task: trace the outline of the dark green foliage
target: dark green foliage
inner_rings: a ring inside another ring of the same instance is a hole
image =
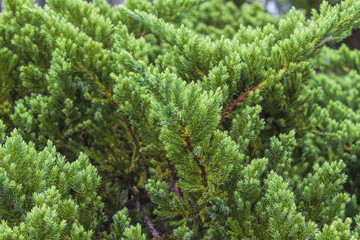
[[[276,0],[276,2],[279,6],[281,8],[287,8],[291,6],[295,6],[301,8],[302,8],[309,12],[314,8],[319,8],[319,7],[323,1],[324,0]],[[328,2],[333,5],[337,3],[341,2],[341,0],[329,0]]]
[[[360,157],[360,134],[359,130],[360,117],[359,113],[360,95],[360,74],[359,76],[360,57],[359,50],[351,51],[344,45],[337,50],[333,50],[328,48],[323,48],[318,57],[313,60],[314,65],[319,69],[319,73],[309,82],[309,87],[319,89],[318,96],[316,102],[318,106],[314,115],[310,120],[313,125],[316,121],[316,128],[306,134],[306,140],[308,160],[315,162],[335,161],[341,158],[347,165],[346,172],[350,178],[346,186],[347,191],[359,198],[360,196],[356,186],[359,176],[359,166],[358,162]],[[350,211],[349,215],[355,213]]]
[[[279,20],[266,13],[260,4],[235,1],[158,0],[151,3],[146,0],[127,0],[123,6],[111,7],[101,0],[90,3],[79,0],[49,0],[43,9],[31,1],[5,0],[0,18],[0,115],[10,131],[15,128],[13,137],[4,138],[4,125],[0,123],[0,143],[6,142],[0,150],[3,189],[0,197],[13,199],[2,204],[0,230],[6,232],[5,239],[65,239],[69,238],[146,239],[140,228],[146,229],[148,238],[179,239],[325,239],[358,239],[358,217],[354,222],[345,216],[345,207],[351,200],[351,217],[357,213],[357,191],[353,191],[358,170],[359,150],[359,54],[343,47],[338,51],[322,47],[328,42],[338,42],[350,35],[352,29],[360,27],[360,3],[355,0],[346,0],[335,6],[324,3],[308,18],[303,11],[292,10]],[[66,163],[62,155],[57,154],[48,140],[72,163]],[[99,170],[103,183],[100,189],[100,180],[94,166]],[[19,134],[26,140],[34,143],[25,144]],[[350,183],[345,174],[350,174]]]

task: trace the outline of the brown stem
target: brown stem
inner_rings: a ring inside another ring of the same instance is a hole
[[[188,217],[195,218],[199,215],[201,210],[206,207],[208,206],[208,202],[205,202],[205,203],[195,208],[195,211],[191,212],[187,214]]]
[[[151,220],[141,208],[140,207],[140,212],[144,219],[146,224],[149,229],[151,233],[154,238],[160,239],[161,237],[160,235],[155,228]]]
[[[344,148],[349,152],[353,151],[352,150],[351,147],[350,147],[346,145],[344,145]]]
[[[137,34],[136,33],[134,37],[137,39],[138,39],[152,33],[151,31],[147,32],[142,32]]]
[[[177,183],[177,177],[175,173],[175,169],[173,165],[171,163],[169,159],[167,159],[167,161],[171,174],[171,178],[174,186],[174,190],[179,199],[180,199],[183,204],[184,202],[184,200],[180,193],[179,188],[176,183]]]
[[[200,158],[198,155],[194,155],[194,159],[196,163],[200,170],[200,174],[202,179],[202,183],[205,187],[207,190],[208,185],[207,178],[206,167],[202,164],[200,162],[201,159]],[[191,152],[189,153],[193,153],[194,149],[194,147],[192,143],[189,135],[187,131],[185,133],[185,141],[187,145],[187,149]]]
[[[174,187],[174,190],[176,194],[183,204],[185,202],[182,196],[181,195],[179,188],[176,183],[177,183],[178,179],[178,177],[176,175],[176,171],[173,164],[171,163],[169,159],[166,159],[168,165],[170,170],[171,178],[171,182]],[[163,162],[162,158],[158,155],[157,157],[157,161],[162,162]]]
[[[248,96],[250,92],[253,92],[259,88],[263,83],[262,81],[261,83],[256,86],[250,90],[247,91],[240,96],[230,105],[225,109],[221,115],[220,122],[219,120],[218,126],[220,125],[223,120],[232,110],[234,108],[241,102],[245,100]]]
[[[355,192],[359,179],[359,173],[357,173],[354,183],[351,193],[350,198],[352,197],[352,196]]]
[[[135,146],[135,150],[137,154],[138,155],[141,162],[145,167],[146,171],[147,179],[151,178],[150,177],[149,167],[147,165],[144,160],[143,154],[140,151],[140,145],[138,140],[135,135],[134,131],[132,129],[128,119],[127,120],[126,116],[122,115],[122,119],[124,122],[127,128],[130,135]]]
[[[143,32],[140,33],[135,35],[136,40],[137,39],[142,37],[145,36],[145,33]]]
[[[132,192],[134,196],[136,199],[136,207],[137,211],[141,214],[144,219],[145,222],[153,237],[159,239],[161,239],[161,237],[157,230],[155,228],[152,222],[152,221],[146,214],[142,209],[141,207],[140,196],[140,191],[136,189],[135,189],[131,186],[129,186],[129,188]]]
[[[135,149],[140,159],[144,158],[143,157],[142,153],[140,151],[140,146],[139,142],[136,137],[134,131],[132,130],[129,120],[125,117],[127,116],[121,115],[122,119],[126,126],[130,135],[135,146]]]

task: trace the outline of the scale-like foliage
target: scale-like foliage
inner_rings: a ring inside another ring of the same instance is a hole
[[[42,9],[29,0],[4,0],[4,9],[0,16],[0,81],[1,86],[0,115],[10,129],[17,128],[12,137],[4,137],[4,126],[0,123],[0,143],[6,142],[0,150],[2,195],[13,200],[4,202],[1,213],[1,231],[6,232],[5,239],[48,238],[60,239],[73,238],[85,239],[102,235],[107,239],[146,239],[139,224],[133,227],[129,223],[140,223],[147,229],[149,237],[172,239],[212,238],[241,239],[357,239],[359,226],[351,231],[351,218],[345,219],[345,207],[350,201],[348,186],[343,190],[349,166],[359,167],[355,160],[358,149],[358,91],[358,54],[343,49],[335,53],[329,49],[318,51],[329,41],[339,41],[350,35],[352,29],[360,27],[360,3],[355,0],[346,0],[333,7],[325,2],[310,16],[293,9],[279,20],[266,13],[260,5],[228,1],[162,0],[128,0],[121,6],[112,7],[101,0],[90,3],[81,0],[49,1]],[[96,192],[101,184],[95,169],[82,152],[86,153],[103,178],[102,194],[106,213],[113,222],[104,222],[101,202]],[[317,74],[314,69],[325,72],[334,67],[346,76]],[[68,163],[47,143],[48,139],[73,163]],[[33,141],[40,150],[35,150],[34,144],[24,144],[18,132],[28,141]],[[110,230],[100,234],[100,224]],[[358,207],[354,199],[351,206]]]
[[[32,143],[26,144],[16,130],[12,132],[10,137],[4,138],[5,125],[0,121],[1,139],[4,143],[0,145],[0,177],[1,181],[0,188],[0,217],[1,221],[0,228],[0,239],[90,239],[98,234],[100,224],[104,221],[103,206],[100,196],[96,195],[100,184],[100,178],[95,167],[90,164],[88,158],[83,154],[75,161],[71,163],[66,162],[64,157],[57,153],[51,142],[39,153]],[[128,231],[133,231],[128,222],[121,230],[116,226],[118,218],[127,216],[124,210],[114,216],[115,223],[111,235]],[[137,227],[136,234],[141,234],[141,229]]]

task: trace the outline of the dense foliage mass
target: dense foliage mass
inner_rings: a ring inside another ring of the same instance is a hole
[[[275,1],[277,5],[280,9],[287,9],[293,6],[304,9],[309,12],[314,8],[318,8],[323,1],[324,0],[275,0]],[[342,0],[330,0],[326,2],[334,5],[335,4],[340,2]]]
[[[92,4],[81,0],[49,0],[43,9],[30,0],[3,0],[3,11],[0,15],[0,187],[0,239],[287,239],[360,239],[359,199],[360,121],[360,51],[350,51],[345,45],[336,50],[326,47],[326,43],[339,42],[351,34],[351,30],[360,27],[360,1],[345,0],[335,6],[324,2],[308,16],[306,12],[293,9],[279,19],[268,14],[259,3],[246,3],[242,1],[196,0],[127,0],[123,6],[110,7],[104,0],[94,0]]]

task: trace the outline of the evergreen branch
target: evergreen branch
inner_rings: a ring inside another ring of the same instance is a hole
[[[144,165],[146,169],[147,174],[147,178],[149,178],[150,177],[149,168],[145,163],[142,153],[140,151],[140,144],[133,130],[129,121],[126,117],[125,115],[121,114],[122,119],[125,124],[130,136],[135,146],[135,150],[137,155],[138,155],[140,160]],[[116,101],[110,93],[106,91],[105,87],[102,85],[95,74],[92,74],[79,63],[77,63],[78,67],[92,80],[104,95],[106,98],[110,100],[113,105],[118,109],[120,108],[120,104]]]
[[[313,47],[313,49],[312,49],[301,58],[300,60],[305,60],[307,59],[320,48],[325,44],[330,41],[337,39],[339,39],[339,37],[335,37],[332,35],[329,36],[325,38]]]
[[[135,151],[136,153],[139,157],[141,163],[145,166],[147,178],[150,178],[150,175],[149,168],[145,162],[144,159],[143,155],[140,151],[140,144],[133,130],[129,121],[126,117],[125,115],[121,114],[121,117],[126,126],[127,129],[135,146]],[[119,108],[119,103],[114,100],[112,101],[117,108]],[[105,95],[110,97],[111,98],[113,97],[108,93],[105,94]]]
[[[223,120],[232,110],[234,108],[241,102],[245,100],[248,96],[250,92],[253,92],[259,88],[264,82],[262,82],[250,90],[247,91],[236,99],[233,103],[226,108],[221,115],[220,122],[219,120],[218,126],[220,125]]]
[[[199,156],[195,154],[194,155],[194,161],[195,161],[197,165],[200,170],[200,174],[202,179],[202,185],[206,188],[206,192],[207,190],[208,185],[206,169],[205,165],[201,164],[200,161],[201,160]],[[194,149],[194,147],[192,143],[189,135],[186,129],[185,132],[185,141],[187,145],[187,149],[188,149],[190,153],[193,153]]]

